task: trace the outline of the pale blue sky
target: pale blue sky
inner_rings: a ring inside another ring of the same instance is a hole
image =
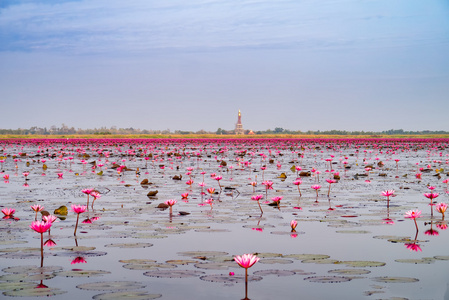
[[[278,127],[295,130],[351,130],[380,131],[389,129],[420,130],[449,130],[449,0],[192,0],[162,1],[140,0],[0,0],[0,102],[2,109],[0,128],[19,128],[59,126],[63,123],[74,128],[91,128],[104,126],[131,127],[143,129],[200,130],[233,129],[239,108],[242,112],[244,128],[261,130]]]

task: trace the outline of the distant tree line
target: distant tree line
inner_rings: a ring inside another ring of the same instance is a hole
[[[186,131],[180,130],[170,131],[170,129],[162,130],[150,130],[134,128],[118,128],[114,126],[109,128],[103,127],[91,129],[85,129],[69,127],[63,123],[60,128],[54,125],[49,128],[43,127],[45,128],[34,126],[28,129],[0,129],[0,135],[140,135],[169,134],[184,135],[205,134],[234,135],[234,130],[225,130],[219,127],[215,132],[207,131],[202,129],[197,131]],[[378,132],[370,131],[344,131],[346,130],[308,131],[292,130],[276,127],[277,128],[258,131],[245,130],[245,134],[263,135],[267,134],[271,135],[276,134],[299,135],[370,135],[374,136],[379,135],[418,135],[441,134],[449,134],[449,131],[432,131],[428,130],[418,131],[405,131],[402,129],[392,129]]]

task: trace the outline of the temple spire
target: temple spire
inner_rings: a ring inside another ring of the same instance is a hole
[[[243,135],[244,133],[244,131],[241,119],[241,112],[239,108],[238,115],[238,120],[236,124],[235,130],[235,134],[238,135]]]

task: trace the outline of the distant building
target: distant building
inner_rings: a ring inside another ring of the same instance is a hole
[[[243,135],[244,133],[244,131],[241,119],[241,113],[239,109],[238,116],[238,120],[235,127],[235,134],[238,135]]]

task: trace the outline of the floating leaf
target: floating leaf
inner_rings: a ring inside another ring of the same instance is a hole
[[[222,283],[228,284],[235,283],[241,283],[245,282],[245,276],[235,275],[233,276],[222,274],[220,275],[211,275],[201,276],[200,279],[204,281]],[[263,279],[263,277],[257,276],[253,276],[249,275],[248,277],[248,281],[259,281]]]
[[[362,269],[336,269],[334,270],[329,270],[328,273],[342,274],[347,275],[362,275],[371,273],[371,271]]]
[[[320,283],[338,283],[350,281],[352,280],[352,278],[340,276],[314,276],[305,278],[303,279],[306,280],[313,282]]]
[[[256,271],[252,274],[257,275],[264,276],[271,275],[275,275],[279,277],[287,276],[291,276],[297,274],[293,271],[287,270],[262,270],[260,271]]]
[[[212,262],[198,263],[194,265],[196,268],[203,269],[222,270],[226,270],[230,267],[236,267],[239,265],[234,261],[231,261],[227,262]]]
[[[12,290],[2,293],[6,296],[17,297],[42,297],[46,296],[47,297],[64,294],[68,292],[64,291],[63,291],[57,288],[39,287],[38,289],[36,285],[35,287],[16,290]]]
[[[267,259],[262,259],[258,262],[260,263],[265,264],[290,264],[294,262],[292,260],[284,259],[269,258]]]
[[[111,274],[111,272],[99,270],[71,270],[69,271],[59,272],[56,274],[57,276],[68,277],[90,277],[99,276],[107,274]]]
[[[289,255],[284,255],[284,258],[291,258],[299,260],[311,260],[326,259],[331,257],[329,255],[315,254],[291,254]]]
[[[379,267],[384,266],[387,264],[383,262],[371,261],[340,261],[339,264],[346,264],[347,266],[356,267]]]
[[[424,258],[420,259],[397,259],[394,261],[401,263],[419,264],[430,264],[434,263],[434,258]]]
[[[187,251],[183,252],[178,252],[177,254],[181,256],[188,256],[193,257],[198,256],[202,256],[206,257],[211,256],[225,256],[229,254],[230,253],[219,251]]]
[[[420,280],[416,278],[406,277],[395,277],[385,276],[383,277],[376,277],[372,278],[373,281],[387,283],[410,283],[417,282]]]
[[[123,299],[144,300],[156,299],[162,297],[162,295],[160,294],[149,294],[146,292],[132,291],[128,291],[130,292],[121,292],[107,293],[96,295],[92,299],[99,300],[112,300],[116,299],[118,300]]]
[[[196,277],[205,274],[205,272],[192,270],[155,270],[153,271],[149,271],[144,273],[143,275],[151,277],[164,278],[181,278]]]
[[[78,288],[83,290],[104,291],[116,291],[134,289],[144,288],[146,286],[138,282],[132,281],[111,281],[109,282],[99,282],[87,283],[76,286]]]
[[[195,260],[169,260],[167,261],[166,262],[166,263],[176,265],[186,265],[191,264],[199,262]]]
[[[366,234],[370,233],[370,231],[360,230],[340,230],[335,232],[337,232],[337,233],[354,234]]]
[[[106,247],[110,247],[127,248],[144,248],[151,247],[154,245],[150,243],[118,243],[116,244],[109,244],[104,246]]]
[[[340,262],[338,260],[328,259],[312,259],[310,260],[304,260],[300,261],[303,263],[307,263],[324,264],[336,264]]]

